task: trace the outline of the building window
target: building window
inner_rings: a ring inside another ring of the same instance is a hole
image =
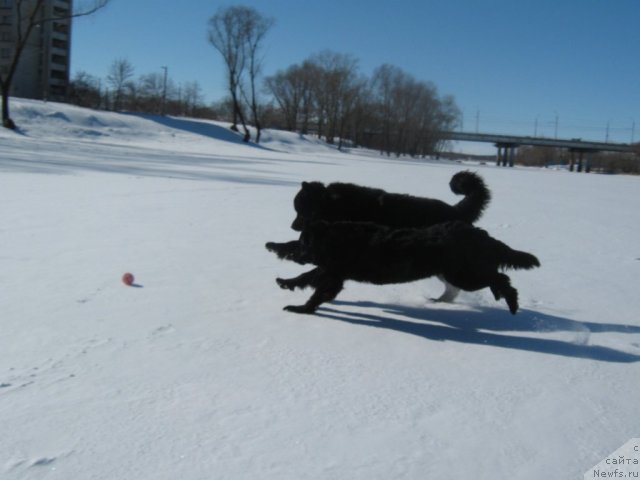
[[[51,62],[58,65],[66,66],[67,64],[67,57],[60,55],[53,54],[51,57]]]
[[[53,25],[53,31],[60,33],[67,34],[69,30],[68,27],[68,25],[54,22]]]
[[[65,72],[58,71],[56,70],[52,70],[50,74],[50,77],[53,79],[62,80],[66,80],[67,78],[67,76]]]
[[[58,7],[54,7],[53,12],[55,17],[62,18],[70,17],[69,16],[69,10],[65,8]]]
[[[58,39],[52,39],[52,46],[55,48],[62,49],[66,50],[68,47],[68,42]]]

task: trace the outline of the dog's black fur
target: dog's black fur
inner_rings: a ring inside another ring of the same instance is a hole
[[[389,193],[381,189],[366,187],[348,183],[332,183],[326,186],[319,182],[303,182],[300,190],[294,198],[294,206],[297,214],[291,226],[293,230],[301,231],[306,223],[318,220],[337,221],[354,221],[371,222],[392,227],[404,228],[409,227],[426,227],[447,221],[458,220],[472,224],[480,217],[490,201],[491,195],[481,176],[469,171],[462,171],[455,174],[449,182],[452,192],[466,196],[454,206],[440,200],[395,193]],[[294,261],[301,264],[305,263],[300,255],[300,245],[296,240],[284,243],[268,242],[265,247],[280,258]],[[444,294],[437,300],[444,301],[452,301],[458,292],[447,285]]]
[[[276,279],[279,286],[285,289],[312,287],[316,290],[303,306],[285,306],[285,310],[301,313],[313,313],[319,305],[335,298],[342,289],[345,279],[376,284],[388,284],[409,282],[440,274],[446,281],[463,290],[473,291],[489,287],[497,301],[504,297],[512,314],[518,311],[518,291],[511,286],[509,277],[499,271],[506,268],[529,269],[540,265],[538,259],[531,254],[515,250],[493,238],[485,231],[461,221],[446,222],[426,228],[406,228],[398,229],[367,222],[330,222],[321,221],[306,224],[299,241],[299,253],[301,260],[318,266],[314,269],[291,279]]]
[[[370,222],[393,227],[424,227],[447,221],[456,220],[473,223],[479,218],[490,200],[490,193],[481,177],[472,172],[464,171],[455,174],[450,181],[450,188],[454,193],[466,196],[454,206],[440,200],[395,193],[389,193],[384,190],[347,183],[332,183],[326,186],[319,182],[303,182],[302,187],[294,199],[294,205],[297,215],[291,228],[301,232],[306,222],[316,220],[339,221],[357,221]]]

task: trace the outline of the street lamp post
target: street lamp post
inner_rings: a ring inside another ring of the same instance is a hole
[[[164,70],[163,87],[162,101],[161,110],[161,114],[165,116],[166,110],[166,103],[167,83],[168,67],[164,66],[160,67]]]

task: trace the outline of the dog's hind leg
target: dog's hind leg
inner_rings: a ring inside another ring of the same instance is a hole
[[[303,289],[309,286],[316,286],[317,277],[321,272],[320,268],[317,267],[309,271],[303,273],[296,277],[288,279],[276,278],[276,281],[280,288],[285,289],[294,290],[295,288],[299,288]]]
[[[342,279],[330,276],[322,273],[318,275],[316,279],[317,285],[314,285],[316,290],[305,304],[297,306],[291,305],[285,307],[284,310],[298,313],[311,314],[323,303],[333,300],[340,292],[343,288],[344,281]]]
[[[432,299],[432,301],[437,302],[445,302],[450,303],[454,301],[458,294],[460,290],[459,288],[453,285],[447,281],[444,277],[439,275],[438,277],[444,284],[445,290],[440,297]]]
[[[496,300],[504,298],[508,306],[511,313],[515,315],[519,307],[518,302],[518,291],[511,285],[509,277],[502,273],[497,273],[489,286]]]

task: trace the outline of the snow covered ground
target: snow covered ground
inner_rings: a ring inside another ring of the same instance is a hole
[[[341,153],[313,139],[270,130],[261,146],[245,145],[222,124],[195,120],[118,114],[15,99],[11,110],[21,132],[0,130],[0,478],[80,480],[341,479],[574,479],[640,432],[640,293],[640,178],[535,169],[387,159],[372,152]],[[384,287],[349,283],[336,301],[309,317],[283,312],[282,306],[304,302],[310,293],[282,291],[274,277],[298,274],[304,267],[281,261],[264,249],[264,242],[294,239],[292,200],[302,180],[348,181],[457,202],[447,185],[452,174],[467,167],[480,173],[493,191],[493,201],[478,224],[513,247],[535,253],[543,263],[540,269],[509,274],[520,293],[521,310],[515,317],[487,291],[462,294],[456,304],[432,304],[427,300],[442,293],[437,279]],[[126,287],[119,278],[128,270],[136,276],[136,286]]]

